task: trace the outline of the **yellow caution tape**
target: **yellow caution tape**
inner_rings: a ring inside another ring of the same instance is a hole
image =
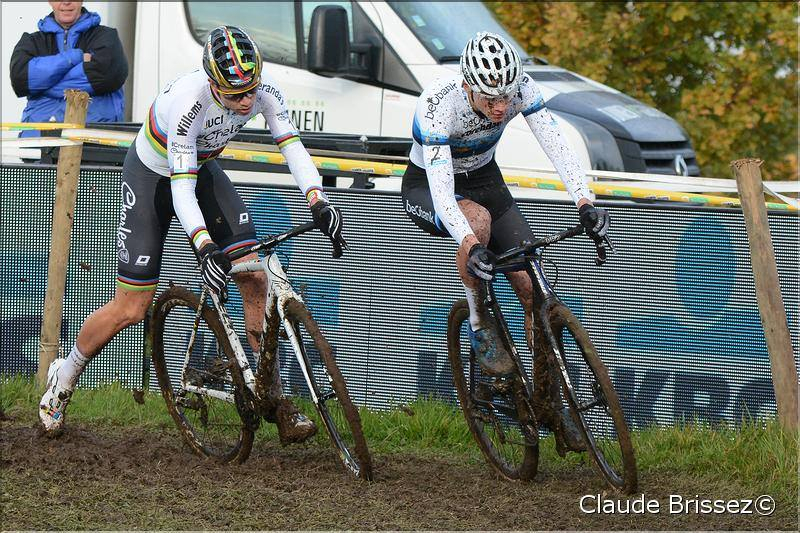
[[[615,198],[656,200],[677,202],[719,207],[741,207],[740,199],[721,196],[659,190],[636,187],[621,186],[603,182],[591,182],[588,187],[598,195]],[[407,168],[403,164],[356,160],[328,157],[310,156],[318,169],[360,173],[382,176],[402,176]],[[286,165],[286,159],[278,152],[266,152],[227,148],[220,154],[219,158],[282,165]],[[523,176],[505,175],[504,180],[509,185],[547,190],[565,190],[563,183],[556,179]],[[79,135],[74,136],[66,133],[61,137],[110,146],[129,147],[132,141]],[[796,207],[784,203],[766,202],[767,209],[798,211]]]
[[[78,124],[70,123],[40,122],[33,122],[21,123],[0,123],[0,131],[24,131],[33,130],[42,131],[51,130],[74,129],[83,128],[84,126]]]
[[[592,182],[588,187],[596,194],[616,198],[670,201],[720,207],[742,207],[739,199],[730,197],[650,189],[637,187],[620,186],[612,183]],[[505,182],[510,185],[551,190],[567,190],[560,180],[522,176],[504,176]],[[765,202],[768,209],[792,211],[799,211],[796,207],[784,203],[770,202]]]
[[[354,160],[317,156],[310,156],[318,169],[332,170],[348,172],[364,173],[372,175],[393,176],[401,176],[405,173],[406,165],[400,164],[359,160]],[[227,148],[220,154],[219,158],[275,164],[286,164],[286,159],[278,152],[261,152]]]

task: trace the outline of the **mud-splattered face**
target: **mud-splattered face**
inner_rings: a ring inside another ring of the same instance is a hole
[[[509,105],[512,99],[511,95],[499,97],[491,97],[472,91],[465,83],[464,88],[470,96],[470,99],[474,108],[485,116],[494,123],[502,122],[504,118]]]

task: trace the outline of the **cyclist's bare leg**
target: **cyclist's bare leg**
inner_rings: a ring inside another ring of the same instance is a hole
[[[278,357],[273,357],[274,363],[272,375],[273,379],[268,391],[272,399],[281,399],[272,406],[274,411],[265,415],[266,420],[277,423],[281,443],[286,444],[294,442],[301,442],[315,434],[317,430],[315,424],[298,410],[291,400],[284,398],[280,376],[280,365]],[[245,323],[248,341],[255,353],[260,349],[261,335],[266,301],[267,279],[266,275],[263,271],[242,273],[238,274],[234,278],[242,296],[244,304]],[[235,261],[235,263],[258,260],[257,254],[251,254]]]
[[[463,199],[457,202],[462,212],[469,223],[474,235],[468,235],[462,242],[456,254],[457,267],[465,290],[470,310],[470,323],[473,329],[478,329],[488,316],[483,303],[482,286],[479,280],[471,275],[466,268],[470,250],[476,243],[488,244],[490,238],[491,224],[491,217],[488,211],[482,206],[468,199]]]
[[[143,319],[152,300],[155,290],[135,291],[117,287],[114,299],[95,311],[84,321],[75,344],[64,359],[57,359],[51,363],[48,373],[46,389],[39,404],[39,418],[45,432],[50,436],[57,436],[63,428],[67,405],[79,378],[88,363],[119,332],[126,327],[137,323]]]
[[[152,301],[156,289],[137,291],[117,287],[114,299],[95,311],[86,318],[78,334],[76,342],[78,348],[84,356],[91,358],[98,354],[106,344],[112,340],[114,336],[122,330],[143,320]]]
[[[534,356],[534,369],[535,389],[541,394],[535,394],[534,405],[538,419],[549,427],[556,433],[557,446],[560,454],[565,449],[582,450],[581,438],[565,410],[561,394],[560,383],[556,370],[547,363],[541,331],[537,331],[533,324],[532,315],[533,302],[532,283],[529,275],[525,272],[511,272],[506,275],[521,303],[525,313],[525,328],[526,336],[531,352]]]
[[[59,380],[73,388],[88,362],[95,356],[122,330],[143,320],[152,300],[155,290],[136,291],[117,287],[114,298],[88,316],[81,327],[74,346],[66,358],[66,362],[59,367],[58,376]]]
[[[532,351],[533,334],[532,327],[533,329],[532,318],[533,302],[532,300],[533,296],[532,283],[529,275],[525,272],[508,272],[505,275],[516,294],[524,310],[525,322],[525,328],[526,338]]]
[[[267,281],[266,274],[262,271],[257,272],[249,272],[237,274],[234,278],[243,300],[245,324],[247,339],[254,353],[259,353],[266,300]],[[274,357],[273,380],[269,391],[271,395],[278,396],[282,395],[278,358]],[[233,262],[234,264],[258,260],[257,254],[250,254]]]

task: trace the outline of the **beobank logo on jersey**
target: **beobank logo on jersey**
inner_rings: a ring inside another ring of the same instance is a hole
[[[453,82],[450,82],[441,90],[428,97],[426,101],[428,104],[428,110],[425,115],[426,118],[431,119],[435,118],[434,112],[445,96],[457,88],[457,84]]]

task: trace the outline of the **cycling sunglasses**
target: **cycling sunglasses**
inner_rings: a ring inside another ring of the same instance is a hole
[[[514,96],[511,94],[500,96],[495,96],[485,95],[481,93],[475,92],[474,94],[478,99],[487,103],[492,106],[496,105],[499,103],[509,103]]]
[[[239,102],[246,97],[254,95],[259,87],[255,87],[245,92],[232,94],[219,93],[223,96],[222,97],[229,101],[234,102]]]

